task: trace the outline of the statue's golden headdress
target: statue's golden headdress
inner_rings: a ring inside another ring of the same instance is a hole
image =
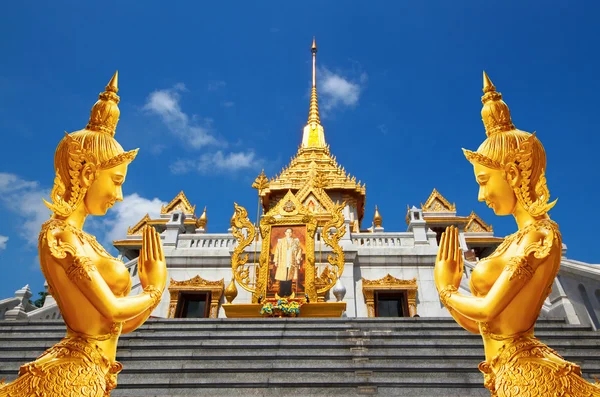
[[[136,157],[138,149],[125,152],[121,146],[114,138],[120,114],[118,104],[120,99],[118,95],[118,72],[116,72],[106,87],[104,92],[100,93],[98,101],[93,105],[88,123],[85,129],[70,134],[66,133],[56,149],[55,160],[56,176],[51,194],[52,203],[44,202],[57,216],[68,216],[79,205],[88,189],[80,186],[80,173],[86,164],[93,169],[93,179],[95,179],[99,170],[112,168],[118,165],[131,162]]]
[[[545,174],[546,160],[544,148],[535,133],[531,134],[517,129],[511,119],[510,111],[506,103],[502,100],[502,94],[498,92],[488,76],[484,70],[483,75],[483,91],[481,116],[486,130],[487,139],[482,144],[476,152],[463,149],[466,158],[472,163],[477,163],[492,169],[505,170],[513,164],[519,169],[521,177],[521,186],[515,188],[515,193],[518,200],[529,213],[534,216],[545,215],[557,202],[548,203],[550,195],[546,182]]]

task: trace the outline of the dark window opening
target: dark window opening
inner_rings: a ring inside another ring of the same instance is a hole
[[[441,227],[433,227],[430,229],[436,233],[436,240],[438,245],[438,247],[440,242],[442,233],[445,231],[445,228]]]
[[[375,298],[375,313],[376,317],[409,317],[408,303],[407,298],[406,291],[391,291],[389,292],[377,292]]]
[[[180,293],[175,318],[209,318],[210,297],[208,292],[194,292],[192,293]]]

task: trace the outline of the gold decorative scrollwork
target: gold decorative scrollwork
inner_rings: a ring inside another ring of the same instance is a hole
[[[231,222],[232,233],[238,242],[233,251],[231,259],[233,276],[242,288],[254,294],[256,290],[256,286],[252,287],[251,282],[250,269],[246,264],[248,260],[248,254],[244,252],[245,248],[249,246],[254,240],[256,232],[255,228],[248,218],[248,214],[245,208],[240,206],[236,203],[234,203],[235,212]],[[246,228],[247,234],[243,233]]]
[[[344,253],[339,244],[340,239],[345,235],[346,230],[344,226],[344,217],[342,211],[346,204],[345,202],[339,204],[335,204],[332,214],[332,218],[322,227],[321,237],[325,243],[332,248],[333,253],[328,255],[328,261],[336,270],[330,274],[328,278],[329,283],[317,290],[317,294],[321,294],[332,288],[335,284],[338,278],[342,275],[344,267],[345,259]]]

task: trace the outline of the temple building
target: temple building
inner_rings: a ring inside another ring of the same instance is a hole
[[[200,214],[182,191],[161,209],[159,218],[145,216],[127,230],[127,237],[113,242],[133,279],[132,296],[142,291],[137,274],[137,260],[142,244],[142,228],[152,226],[161,234],[170,281],[160,304],[153,313],[153,317],[162,318],[190,317],[207,318],[262,316],[256,308],[273,298],[288,297],[316,305],[311,312],[318,317],[333,313],[342,317],[451,317],[441,303],[433,281],[433,270],[440,236],[447,226],[455,225],[459,230],[460,247],[465,253],[465,272],[461,289],[468,294],[469,278],[477,260],[491,254],[503,240],[482,218],[467,209],[460,213],[447,198],[434,188],[424,203],[407,208],[405,232],[386,231],[386,219],[376,206],[373,220],[365,220],[366,185],[348,172],[337,160],[327,142],[327,136],[319,114],[316,68],[316,44],[312,42],[313,76],[308,116],[296,154],[280,173],[270,178],[262,172],[251,187],[257,189],[263,213],[259,224],[249,223],[245,209],[237,206],[228,231],[208,233],[209,215],[205,207]],[[542,316],[565,318],[567,323],[600,328],[600,267],[569,259],[564,245],[560,272],[542,309]],[[27,303],[31,293],[25,286],[16,295],[0,301],[0,320],[60,318],[60,312],[50,295],[41,309]],[[390,225],[394,228],[405,228],[401,225]]]

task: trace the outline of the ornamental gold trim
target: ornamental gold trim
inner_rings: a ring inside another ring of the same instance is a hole
[[[450,202],[434,188],[432,192],[427,200],[425,204],[421,204],[422,212],[456,212],[456,208],[455,204],[450,204]]]
[[[332,277],[326,279],[330,282],[319,289],[316,293],[323,294],[334,286],[338,278],[340,278],[344,270],[345,258],[343,250],[339,243],[340,239],[345,235],[346,229],[344,226],[344,217],[342,212],[346,204],[345,202],[334,205],[331,219],[322,227],[321,237],[326,244],[332,248],[333,253],[327,256],[329,264],[336,270],[330,274],[336,277]]]
[[[245,290],[255,295],[257,290],[251,279],[250,269],[247,265],[249,254],[244,252],[246,248],[252,243],[256,234],[256,228],[248,218],[248,214],[245,208],[234,202],[234,214],[231,220],[232,235],[236,238],[237,242],[232,254],[231,260],[233,277],[240,285]]]
[[[209,292],[211,297],[209,318],[217,318],[219,304],[224,288],[224,279],[216,281],[210,281],[202,278],[202,277],[198,275],[190,279],[182,281],[177,281],[171,278],[171,280],[168,288],[170,296],[170,300],[168,318],[175,318],[175,313],[181,292]]]
[[[396,278],[388,273],[385,277],[375,280],[368,280],[362,277],[362,288],[367,307],[368,317],[375,317],[375,292],[380,291],[406,291],[409,310],[409,316],[412,317],[417,314],[417,305],[416,300],[418,288],[416,277],[410,280],[400,279]]]
[[[127,235],[141,235],[143,230],[143,228],[151,219],[147,213],[139,222],[132,227],[128,227]]]
[[[465,232],[493,232],[493,227],[484,222],[473,210],[468,218],[469,220],[465,228]]]
[[[194,214],[196,206],[191,204],[185,195],[183,191],[180,191],[170,203],[165,206],[161,206],[161,214],[169,214],[178,209],[184,212],[184,214]]]
[[[262,245],[259,260],[259,265],[256,290],[252,298],[252,303],[259,303],[259,301],[266,298],[268,293],[269,271],[271,244],[271,238],[273,227],[285,227],[304,226],[306,230],[304,237],[304,249],[305,253],[304,266],[304,292],[312,303],[318,300],[315,284],[315,248],[314,238],[317,227],[317,221],[315,217],[298,199],[291,191],[288,191],[284,197],[266,214],[263,217],[260,223],[260,231],[262,238]]]

